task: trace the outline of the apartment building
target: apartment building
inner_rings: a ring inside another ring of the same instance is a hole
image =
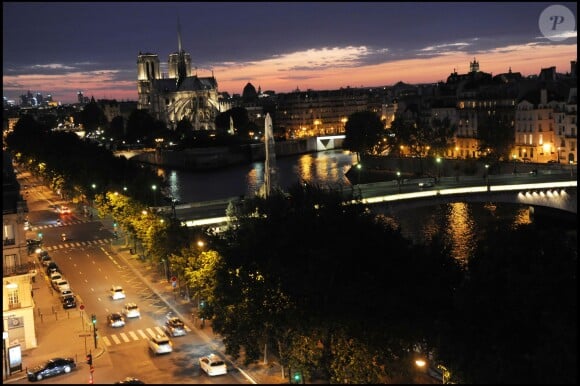
[[[27,211],[26,202],[21,198],[19,186],[12,165],[11,157],[7,152],[3,152],[3,287],[3,335],[5,350],[18,345],[22,351],[37,346],[34,318],[34,303],[32,295],[32,283],[35,273],[34,264],[29,262],[28,258],[24,226],[25,215]]]
[[[535,94],[530,94],[517,105],[515,123],[515,142],[511,158],[540,163],[553,162],[568,164],[577,162],[577,103],[576,88],[571,88],[566,97],[553,93],[549,94],[547,88],[541,88],[538,101]]]

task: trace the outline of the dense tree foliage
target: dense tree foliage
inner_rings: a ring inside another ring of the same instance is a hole
[[[153,203],[153,197],[149,188],[154,184],[161,187],[164,181],[152,171],[137,164],[129,162],[126,158],[114,156],[111,151],[82,140],[75,133],[51,131],[37,122],[33,119],[24,117],[15,126],[14,130],[6,137],[7,148],[16,155],[18,161],[32,165],[36,168],[35,172],[39,173],[54,190],[60,189],[64,196],[76,202],[81,202],[103,194],[107,191],[122,191],[124,187],[128,189],[128,195],[144,203]]]
[[[493,161],[501,161],[499,160],[509,161],[509,152],[514,143],[514,129],[511,122],[501,118],[499,115],[493,114],[485,117],[478,122],[478,129],[477,131],[479,143],[479,148],[478,150],[487,155],[488,158]]]
[[[386,134],[383,123],[378,115],[371,111],[356,112],[350,115],[345,126],[345,138],[343,147],[358,154],[361,159],[367,154],[377,154],[384,138]]]
[[[83,110],[80,113],[80,122],[83,126],[86,132],[89,133],[93,132],[100,128],[104,130],[108,126],[108,122],[106,117],[104,113],[93,97],[90,102],[84,106]]]
[[[299,364],[307,373],[322,372],[333,379],[374,382],[397,375],[401,376],[409,372],[408,354],[415,343],[429,339],[432,320],[443,310],[437,305],[445,301],[450,301],[459,276],[454,261],[446,254],[413,246],[385,222],[379,221],[358,202],[343,206],[344,194],[337,191],[328,191],[309,185],[295,185],[287,194],[277,193],[267,199],[257,198],[247,200],[230,209],[232,224],[215,246],[223,260],[217,272],[218,280],[208,310],[213,317],[213,328],[223,335],[228,353],[237,356],[243,346],[247,360],[257,360],[265,344],[276,348],[286,365]],[[368,369],[370,365],[374,370],[366,375],[351,373],[357,367]],[[337,347],[352,345],[353,352],[344,352]],[[341,366],[346,361],[352,363],[352,367]],[[308,364],[305,358],[315,361]]]

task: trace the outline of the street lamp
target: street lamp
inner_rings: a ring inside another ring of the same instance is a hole
[[[156,206],[156,191],[157,187],[156,185],[152,185],[153,196],[154,200],[154,206]]]
[[[486,169],[485,173],[486,179],[487,190],[490,191],[489,174],[489,164],[485,164],[485,169]]]
[[[436,367],[436,368],[441,371],[442,377],[442,384],[446,384],[450,383],[450,379],[451,375],[450,371],[444,366],[440,364],[439,363]],[[427,366],[427,362],[423,359],[418,359],[414,362],[418,367],[423,369]]]
[[[436,159],[437,167],[437,180],[438,182],[441,176],[440,168],[441,162],[441,157],[438,156]]]
[[[516,164],[517,155],[515,154],[512,155],[514,165],[513,172],[515,174],[517,173]]]
[[[573,179],[573,175],[574,165],[573,167],[574,162],[571,160],[569,161],[570,169],[570,173],[571,179]]]
[[[398,189],[399,195],[401,192],[401,182],[400,178],[401,176],[401,172],[399,171],[397,171],[397,175]]]
[[[357,184],[360,185],[360,180],[361,174],[362,164],[358,163],[356,166],[358,173],[358,180]]]

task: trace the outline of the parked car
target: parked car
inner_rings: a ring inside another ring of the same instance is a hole
[[[53,282],[58,281],[63,279],[63,277],[61,273],[59,272],[52,272],[49,277],[50,277],[51,282]]]
[[[27,376],[29,381],[39,381],[45,378],[54,376],[56,375],[69,373],[76,368],[76,364],[73,358],[52,358],[37,366],[32,368],[27,368]]]
[[[169,336],[175,337],[178,336],[182,336],[186,335],[186,333],[185,326],[183,321],[177,317],[170,317],[166,322],[165,326],[165,330]]]
[[[116,313],[109,314],[107,317],[107,322],[110,327],[115,327],[113,328],[121,327],[125,326],[125,320],[124,316],[120,313],[116,312]]]
[[[66,290],[70,290],[70,285],[67,280],[63,279],[60,280],[52,282],[55,289],[55,290],[59,291]]]
[[[64,309],[74,308],[77,306],[76,301],[76,299],[74,295],[66,295],[61,297],[61,301]]]
[[[149,339],[148,345],[149,343],[149,348],[155,355],[162,354],[171,353],[173,344],[169,338],[165,335],[158,335]]]
[[[199,358],[200,368],[209,376],[223,375],[227,373],[227,367],[225,363],[221,358],[214,354],[210,354],[210,355]]]
[[[124,306],[122,311],[126,318],[139,318],[141,317],[139,308],[138,307],[135,303],[126,303]]]
[[[111,298],[114,300],[122,299],[126,298],[125,292],[124,291],[122,287],[120,286],[113,285],[110,290]]]
[[[73,293],[71,289],[67,289],[60,291],[60,295],[63,296],[69,295],[73,295]]]
[[[49,277],[52,273],[59,272],[60,272],[60,270],[57,264],[53,261],[51,262],[50,262],[46,268],[46,272]]]

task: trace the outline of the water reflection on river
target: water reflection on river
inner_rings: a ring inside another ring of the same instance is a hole
[[[197,172],[170,170],[159,168],[158,173],[164,177],[169,184],[168,189],[170,194],[181,202],[194,202],[221,199],[243,195],[248,196],[253,196],[264,182],[264,162],[255,162],[250,164],[234,166],[229,168],[206,172]],[[280,185],[283,189],[302,181],[324,186],[336,186],[341,185],[350,186],[350,182],[345,176],[352,164],[356,162],[356,155],[348,151],[342,150],[331,150],[327,151],[280,158],[276,160],[277,177]]]
[[[416,242],[427,241],[440,232],[451,247],[451,253],[459,261],[465,263],[472,254],[478,241],[485,237],[485,230],[496,225],[500,221],[507,221],[513,226],[531,223],[528,207],[524,205],[460,203],[420,208],[394,214],[390,219],[402,232],[406,237]],[[159,173],[165,176],[169,184],[169,192],[181,202],[192,202],[213,200],[241,196],[253,196],[263,183],[264,162],[253,163],[209,172],[194,172],[159,169]],[[356,161],[356,155],[347,151],[339,150],[328,151],[281,158],[276,160],[279,185],[284,188],[301,181],[324,186],[351,186],[345,174]]]
[[[393,214],[391,221],[399,226],[403,235],[417,243],[431,240],[435,235],[440,233],[445,241],[449,243],[452,256],[464,265],[475,250],[477,242],[485,237],[486,228],[497,226],[499,222],[508,222],[512,228],[532,222],[529,212],[529,207],[524,205],[487,203],[485,204],[457,202],[443,205],[413,209],[403,213]]]

